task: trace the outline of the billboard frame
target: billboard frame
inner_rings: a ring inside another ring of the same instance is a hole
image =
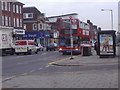
[[[98,51],[100,58],[103,57],[107,57],[111,56],[115,57],[116,55],[116,37],[115,32],[117,31],[113,30],[106,30],[102,31],[99,31],[98,34]],[[109,42],[109,46],[108,46],[104,48],[103,42],[104,44],[105,40]],[[107,38],[105,37],[110,38],[109,40],[105,39]],[[112,48],[110,50],[107,48]],[[103,40],[104,38],[104,42]],[[102,47],[102,45],[103,45],[103,46]],[[102,51],[101,52],[101,50],[102,50]],[[104,50],[104,51],[103,52],[103,50]]]

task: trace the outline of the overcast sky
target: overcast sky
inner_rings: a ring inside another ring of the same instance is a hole
[[[105,30],[106,29],[111,29],[111,16],[110,11],[101,11],[101,9],[111,9],[113,10],[113,14],[114,18],[113,17],[114,22],[114,26],[113,24],[115,30],[117,31],[118,29],[118,1],[120,0],[17,0],[25,4],[24,7],[33,6],[37,7],[40,11],[40,12],[45,13],[46,18],[47,17],[51,16],[55,16],[64,14],[77,13],[79,14],[79,19],[86,22],[87,20],[91,20],[93,23],[94,24],[98,26],[99,27],[100,27]]]

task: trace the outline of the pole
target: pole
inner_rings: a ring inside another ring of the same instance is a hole
[[[72,47],[73,49],[73,42],[72,29],[72,17],[70,17],[70,34],[71,46],[71,58],[69,59],[74,59],[73,56]]]
[[[111,27],[113,31],[113,11],[111,9]]]
[[[2,28],[2,2],[0,0],[0,28]]]
[[[113,10],[111,9],[101,9],[101,11],[110,11],[111,13],[111,28],[113,31]]]

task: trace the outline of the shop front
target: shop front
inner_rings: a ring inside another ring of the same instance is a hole
[[[49,43],[49,41],[50,33],[46,31],[27,31],[26,31],[24,36],[23,34],[23,39],[31,40],[35,40],[36,42],[37,43],[43,45],[47,45],[45,44]]]
[[[19,29],[14,29],[13,32],[13,36],[14,40],[21,40],[23,36],[24,34],[25,36],[25,30]]]

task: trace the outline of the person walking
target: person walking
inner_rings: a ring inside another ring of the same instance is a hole
[[[97,56],[98,54],[98,41],[95,42],[94,51],[95,49]]]

